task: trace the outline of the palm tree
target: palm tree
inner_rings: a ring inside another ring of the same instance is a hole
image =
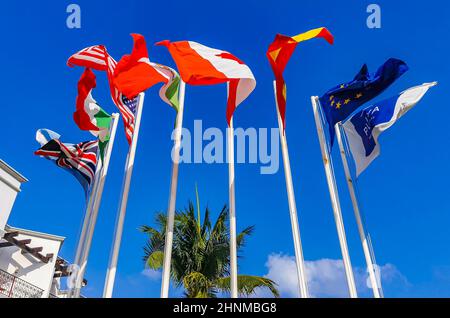
[[[198,298],[217,297],[218,292],[230,292],[229,265],[230,261],[229,232],[227,221],[229,212],[227,206],[223,207],[214,225],[210,222],[210,210],[206,208],[203,223],[201,223],[198,196],[197,194],[197,218],[195,214],[194,206],[191,201],[188,208],[183,211],[177,211],[175,216],[171,271],[171,278],[177,287],[184,286],[185,296],[189,298]],[[148,234],[149,238],[144,249],[144,262],[148,268],[156,270],[161,269],[163,265],[163,257],[165,241],[165,234],[167,219],[165,214],[160,212],[156,216],[157,228],[146,226],[141,226],[141,231]],[[238,275],[238,290],[241,295],[247,296],[253,294],[257,288],[267,288],[276,297],[280,297],[274,281],[263,277],[247,275]],[[247,237],[252,234],[254,227],[250,225],[237,235],[237,243],[238,249],[242,248]]]

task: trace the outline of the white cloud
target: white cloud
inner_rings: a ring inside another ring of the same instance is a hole
[[[305,262],[309,291],[311,297],[348,297],[348,291],[344,267],[341,260],[329,259],[324,258],[318,260]],[[282,297],[299,297],[295,259],[294,257],[288,255],[278,254],[270,254],[266,263],[269,272],[264,276],[273,280],[278,284],[278,288]],[[393,264],[387,264],[380,267],[381,274],[383,285],[394,282],[405,285],[409,284],[407,280],[397,269]],[[359,295],[362,296],[371,297],[371,291],[369,288],[367,276],[365,269],[356,267],[353,271]],[[256,295],[260,297],[269,297],[269,294],[261,290]]]
[[[143,275],[152,281],[157,281],[161,279],[161,271],[157,270],[150,269],[146,269],[141,272],[142,276]]]

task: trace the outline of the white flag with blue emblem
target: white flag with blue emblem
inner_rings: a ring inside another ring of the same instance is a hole
[[[397,96],[382,101],[359,111],[353,115],[342,124],[343,128],[348,141],[349,147],[356,166],[356,176],[359,176],[380,153],[380,147],[378,143],[378,138],[381,133],[390,127],[401,117],[421,100],[430,87],[435,86],[437,82],[425,83],[419,86],[413,87],[401,93]]]

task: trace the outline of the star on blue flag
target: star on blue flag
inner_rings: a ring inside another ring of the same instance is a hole
[[[325,93],[319,100],[329,127],[330,147],[332,147],[334,139],[334,128],[335,124],[346,119],[352,113],[358,108],[384,91],[388,87],[398,78],[408,70],[406,63],[398,59],[390,58],[377,70],[375,74],[369,74],[368,67],[364,64],[359,72],[352,81],[338,85]]]

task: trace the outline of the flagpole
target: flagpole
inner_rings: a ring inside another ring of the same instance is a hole
[[[76,251],[76,254],[74,260],[74,264],[79,266],[80,264],[80,260],[83,250],[86,234],[92,210],[97,184],[97,174],[96,174],[91,192],[89,196],[88,202],[86,208],[85,214],[81,231]]]
[[[168,298],[170,282],[171,262],[173,239],[173,233],[175,214],[177,189],[180,154],[184,107],[185,91],[185,85],[184,81],[180,81],[179,100],[179,107],[177,115],[175,130],[175,135],[174,148],[172,162],[172,175],[171,180],[169,202],[167,216],[167,222],[165,242],[163,268],[162,273],[161,298]]]
[[[302,248],[299,225],[298,222],[297,210],[294,191],[290,163],[289,154],[286,135],[284,131],[282,120],[279,109],[277,98],[276,85],[276,81],[273,81],[275,101],[276,106],[282,152],[284,166],[286,185],[292,230],[294,245],[296,260],[297,274],[299,290],[301,298],[309,298],[306,273]]]
[[[379,281],[376,276],[375,270],[375,266],[369,246],[369,244],[361,215],[355,188],[355,183],[349,169],[348,162],[341,134],[342,124],[339,122],[335,127],[336,135],[340,150],[342,160],[346,177],[347,183],[351,198],[354,212],[362,245],[366,262],[372,289],[375,298],[380,298],[381,296],[380,292],[381,288],[381,284],[379,287]]]
[[[136,111],[136,118],[134,130],[130,147],[127,157],[122,188],[122,194],[119,206],[119,210],[117,215],[116,226],[114,235],[113,246],[111,250],[110,259],[107,271],[103,294],[103,298],[111,298],[113,293],[114,284],[116,273],[118,259],[122,236],[127,204],[130,185],[134,165],[135,155],[137,145],[140,126],[145,93],[140,93],[138,99],[138,103]]]
[[[227,150],[229,173],[229,212],[230,234],[230,265],[231,287],[231,298],[238,298],[237,268],[237,252],[236,229],[235,202],[235,184],[234,161],[234,137],[233,118],[231,118],[227,132]]]
[[[326,141],[321,117],[319,113],[319,101],[317,96],[312,96],[311,98],[314,115],[323,161],[326,176],[336,225],[343,259],[344,266],[346,274],[350,297],[353,298],[357,298],[357,292],[352,267],[348,249],[344,225],[340,205],[337,187],[332,165],[331,156]]]
[[[95,200],[95,195],[97,191],[99,178],[99,174],[100,170],[97,170],[99,166],[97,166],[95,174],[94,180],[87,204],[85,214],[81,231],[77,246],[76,253],[73,264],[78,267],[75,271],[75,279],[74,286],[70,287],[68,295],[69,299],[70,298],[76,297],[77,291],[76,291],[79,274],[80,270],[81,262],[81,257],[83,253],[85,247],[86,237],[89,226],[91,220],[92,212]],[[72,273],[73,275],[73,268]]]
[[[86,270],[89,255],[93,237],[93,235],[96,224],[98,213],[99,208],[101,203],[104,186],[106,179],[108,171],[110,159],[112,153],[117,127],[119,118],[119,114],[115,113],[111,115],[112,119],[109,134],[110,138],[107,145],[104,157],[102,163],[102,167],[100,173],[100,177],[96,191],[93,207],[89,222],[87,233],[85,240],[83,252],[81,255],[80,259],[78,275],[75,291],[74,298],[79,298],[81,290],[83,278]]]

